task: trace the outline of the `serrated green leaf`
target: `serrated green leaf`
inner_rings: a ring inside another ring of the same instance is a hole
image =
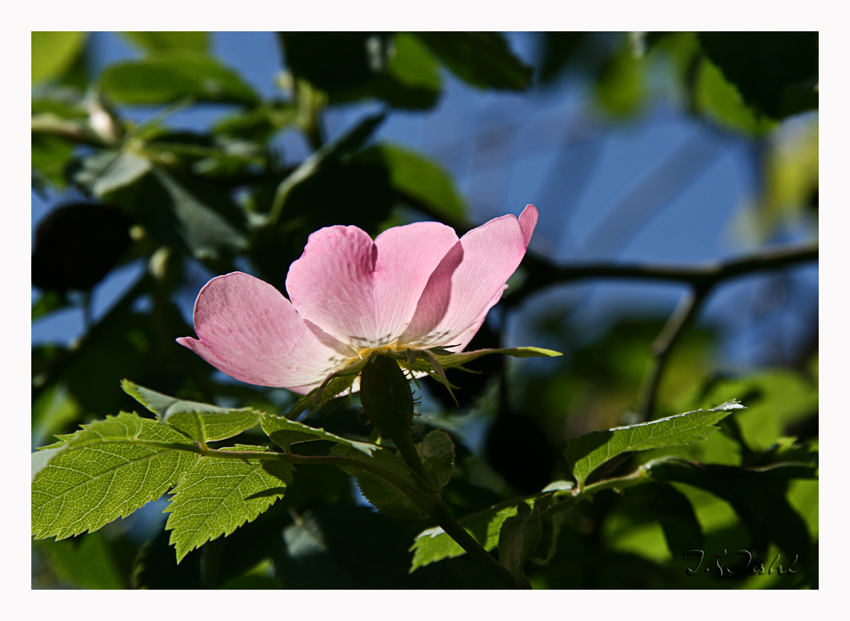
[[[427,516],[402,492],[394,485],[387,480],[367,470],[346,466],[342,469],[356,478],[360,490],[373,506],[390,516],[406,519],[421,519]],[[338,445],[332,448],[333,453],[351,458],[360,461],[369,461],[392,474],[397,478],[402,480],[412,487],[416,487],[416,482],[411,475],[408,467],[394,454],[388,450],[378,447],[369,457],[365,457],[349,446]]]
[[[201,53],[207,52],[209,45],[209,37],[207,32],[190,31],[186,32],[172,31],[147,31],[143,32],[123,32],[122,35],[132,43],[141,49],[150,52],[176,50],[186,50]]]
[[[167,423],[201,444],[228,439],[259,424],[263,413],[250,408],[234,409],[222,408],[206,404],[180,400],[137,385],[125,379],[121,382],[123,390],[156,415],[162,423]]]
[[[368,456],[379,449],[378,445],[350,440],[325,431],[322,429],[311,427],[302,423],[267,413],[262,413],[261,425],[263,430],[273,441],[284,449],[288,450],[290,445],[308,441],[325,440],[330,441],[336,444],[350,447]]]
[[[85,44],[87,33],[66,31],[64,32],[32,32],[32,57],[31,77],[33,85],[59,77],[71,66]]]
[[[520,61],[511,51],[503,35],[493,32],[431,32],[414,34],[427,45],[454,74],[472,86],[485,89],[524,90],[530,86],[534,69]]]
[[[564,453],[570,468],[580,487],[582,488],[587,478],[595,469],[616,456],[626,452],[652,449],[693,443],[704,439],[710,433],[718,429],[713,425],[726,417],[732,410],[745,408],[734,400],[709,410],[698,410],[645,423],[589,433],[569,441]]]
[[[122,412],[116,417],[110,417],[84,426],[74,434],[60,436],[62,444],[51,445],[56,452],[44,467],[35,475],[32,485],[32,533],[37,538],[55,537],[61,539],[87,531],[94,531],[118,517],[125,517],[151,500],[158,498],[177,483],[198,461],[197,446],[176,431],[151,420],[141,418],[134,414]]]
[[[178,563],[190,551],[213,539],[228,535],[241,525],[254,519],[284,495],[286,486],[292,481],[292,465],[283,462],[250,458],[246,460],[220,458],[211,456],[201,458],[196,467],[179,482],[167,510],[170,514],[165,528],[173,531],[170,541],[176,547]],[[225,451],[235,450],[267,451],[266,447],[238,445],[221,449]]]
[[[180,49],[153,54],[141,60],[114,64],[101,73],[100,86],[116,103],[141,105],[156,104],[169,104],[185,97],[190,97],[196,101],[226,102],[252,106],[260,102],[257,94],[236,72],[222,65],[215,59],[204,54]]]
[[[484,510],[462,519],[458,521],[470,535],[486,550],[492,550],[498,545],[500,529],[505,520],[517,514],[518,501],[505,506],[501,504]],[[424,531],[419,534],[410,549],[414,554],[411,565],[410,572],[431,563],[465,554],[465,550],[439,527],[434,527]]]
[[[502,525],[499,534],[499,562],[508,569],[521,584],[527,584],[527,579],[524,572],[524,566],[533,556],[541,540],[542,532],[539,508],[535,505],[532,510],[526,503],[519,503],[517,514],[506,519]]]
[[[429,433],[420,444],[416,446],[423,466],[429,477],[430,482],[434,485],[437,491],[445,487],[452,478],[455,455],[454,450],[454,445],[449,434],[441,430],[434,430]]]

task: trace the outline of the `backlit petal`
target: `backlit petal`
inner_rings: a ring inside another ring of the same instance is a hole
[[[452,249],[434,271],[421,297],[415,314],[401,340],[414,346],[429,347],[440,345],[454,345],[464,338],[467,344],[483,321],[487,311],[499,298],[506,282],[521,262],[537,222],[537,209],[529,204],[518,219],[511,215],[496,218],[470,231],[461,238],[459,246]]]
[[[366,233],[356,227],[329,227],[312,234],[303,255],[290,268],[286,283],[288,293],[299,314],[336,338],[358,349],[381,347],[393,343],[404,331],[414,314],[419,300],[431,274],[446,254],[458,241],[453,229],[439,223],[425,222],[388,229],[373,242]]]
[[[304,394],[345,363],[354,353],[346,347],[311,327],[298,315],[290,302],[274,287],[248,274],[234,272],[211,280],[199,293],[194,309],[194,325],[198,339],[187,337],[177,339],[179,343],[191,349],[214,367],[235,379],[256,385],[282,387]]]

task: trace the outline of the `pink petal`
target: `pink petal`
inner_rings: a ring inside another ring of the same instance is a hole
[[[185,337],[177,339],[178,343],[191,349],[209,363],[224,373],[241,381],[262,386],[285,387],[298,393],[305,394],[356,354],[302,320],[288,300],[274,287],[248,274],[235,272],[210,280],[199,294],[194,307],[194,326],[199,339]]]
[[[413,316],[422,293],[433,271],[452,247],[459,242],[452,228],[433,222],[424,222],[388,229],[373,242],[365,232],[356,227],[335,226],[323,229],[311,235],[302,257],[291,265],[285,285],[294,306],[303,318],[312,322],[324,331],[357,349],[378,347],[393,343],[404,331]]]
[[[424,347],[456,345],[465,339],[464,345],[474,336],[486,316],[487,311],[501,296],[505,283],[521,262],[536,225],[538,214],[534,205],[528,205],[519,218],[509,215],[494,219],[468,232],[435,269],[421,297],[416,312],[400,341]]]

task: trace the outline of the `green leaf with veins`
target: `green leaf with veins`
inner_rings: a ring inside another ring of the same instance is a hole
[[[645,423],[589,433],[569,441],[564,455],[580,488],[592,472],[606,462],[622,453],[688,444],[703,440],[710,433],[719,429],[713,425],[726,417],[732,410],[745,408],[737,401],[731,401],[709,410],[698,410]]]
[[[486,550],[493,550],[499,543],[500,531],[505,520],[517,514],[519,504],[524,503],[532,510],[539,502],[543,510],[558,498],[572,495],[572,483],[563,481],[554,483],[538,494],[534,496],[506,501],[470,515],[458,520],[461,526]],[[411,563],[410,572],[431,563],[465,554],[465,550],[438,526],[420,532],[409,551],[415,552]]]
[[[230,438],[259,424],[263,413],[250,408],[234,409],[222,408],[206,404],[180,400],[137,385],[125,379],[122,383],[122,387],[127,394],[131,396],[157,416],[162,423],[167,423],[201,444]]]
[[[176,547],[178,563],[189,552],[209,541],[231,533],[241,525],[254,519],[284,495],[286,486],[292,482],[292,465],[277,461],[250,458],[245,460],[214,457],[202,457],[195,468],[183,478],[177,486],[167,510],[170,514],[165,528],[173,531],[170,541]],[[223,451],[269,451],[266,447],[238,445],[221,449]]]
[[[296,421],[266,413],[262,413],[262,419],[261,423],[263,431],[277,444],[288,451],[291,445],[305,442],[321,440],[331,441],[336,444],[350,447],[368,456],[378,449],[378,445],[350,440],[325,431],[321,429],[312,427]]]
[[[176,431],[155,421],[122,412],[117,416],[86,425],[74,434],[60,436],[60,441],[48,448],[55,451],[48,463],[33,463],[40,468],[32,481],[32,533],[37,538],[55,537],[61,539],[87,531],[94,531],[117,518],[126,516],[150,501],[158,498],[177,483],[200,459],[197,446]]]

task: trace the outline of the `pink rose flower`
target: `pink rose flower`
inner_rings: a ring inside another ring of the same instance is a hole
[[[286,281],[288,300],[274,287],[248,274],[236,272],[214,278],[201,289],[194,306],[194,326],[198,339],[187,337],[176,339],[223,373],[250,384],[285,388],[305,395],[333,373],[377,351],[421,350],[438,346],[461,352],[482,325],[490,308],[498,302],[525,253],[538,219],[537,209],[529,204],[518,218],[508,215],[496,218],[472,230],[459,239],[452,228],[432,221],[390,228],[374,240],[357,226],[330,226],[311,234],[303,255],[290,266]]]

